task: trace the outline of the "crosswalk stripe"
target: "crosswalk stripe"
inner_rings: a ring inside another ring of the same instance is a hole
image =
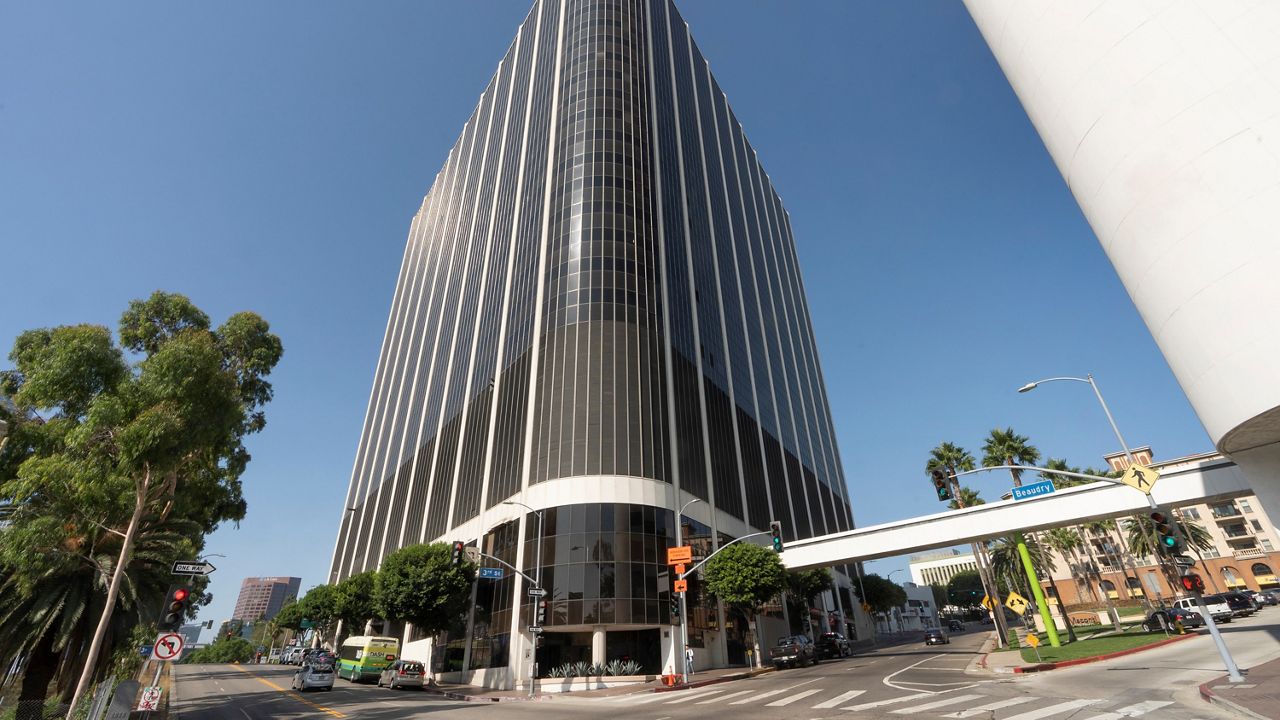
[[[766,707],[779,707],[787,705],[819,692],[820,692],[820,689],[810,689],[782,699],[767,704]]]
[[[630,701],[632,704],[639,705],[671,699],[671,695],[667,693],[650,693],[648,697],[644,697]]]
[[[833,708],[846,701],[865,693],[865,690],[852,690],[844,693],[824,702],[813,706],[813,709],[826,709]]]
[[[1056,704],[1006,718],[1003,720],[1036,720],[1058,714],[1067,712],[1101,702],[1101,699],[1080,699]]]
[[[992,711],[1039,699],[1033,696],[1025,696],[1023,697],[1017,697],[989,703],[965,710],[947,714],[942,716],[949,718],[965,718],[981,714],[985,712]]]
[[[707,704],[715,702],[721,702],[729,699],[754,692],[754,690],[744,690],[742,691],[738,691],[722,697],[711,700],[706,700],[695,704]]]
[[[687,693],[685,696],[671,701],[665,704],[677,704],[691,701],[704,699],[712,695],[715,695],[724,692],[723,688],[709,691]]]
[[[1150,700],[1134,704],[1117,710],[1099,714],[1088,718],[1088,720],[1118,720],[1119,718],[1134,717],[1138,717],[1156,709],[1172,704],[1172,701],[1168,701]]]
[[[790,688],[785,688],[783,689],[775,690],[758,693],[755,695],[732,702],[731,705],[738,705],[750,703],[787,692]]]
[[[980,698],[985,696],[978,694],[971,694],[969,695],[963,695],[949,696],[937,701],[924,704],[891,711],[892,714],[910,714],[956,704],[967,701]]]
[[[928,697],[932,696],[932,693],[918,693],[911,695],[905,696],[841,708],[847,711],[857,712],[863,710],[876,708],[886,705]]]

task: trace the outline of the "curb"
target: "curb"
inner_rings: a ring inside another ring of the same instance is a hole
[[[767,673],[776,672],[776,668],[769,667],[707,679],[684,684],[672,687],[658,687],[654,688],[653,692],[658,693],[693,689],[736,680],[748,678]]]
[[[1210,687],[1211,684],[1219,682],[1222,678],[1220,678],[1203,683],[1198,687],[1199,693],[1204,700],[1209,703],[1218,705],[1249,718],[1257,720],[1273,720],[1255,712],[1214,692]]]
[[[1199,636],[1195,633],[1188,634],[1145,645],[1138,647],[1090,657],[1067,660],[1054,663],[1044,663],[1033,665],[1012,667],[1012,673],[1021,674],[1045,671],[1102,661],[1129,655],[1141,652]]]
[[[441,696],[448,699],[471,702],[488,702],[492,703],[503,702],[521,702],[538,701],[550,699],[551,695],[541,695],[531,698],[524,696],[480,696],[432,688],[423,687],[423,691],[435,695]]]

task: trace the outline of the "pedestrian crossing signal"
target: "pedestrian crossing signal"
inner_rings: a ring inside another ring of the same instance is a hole
[[[1180,578],[1181,584],[1185,591],[1203,593],[1205,590],[1205,584],[1203,580],[1198,574],[1192,573],[1188,573]]]
[[[950,489],[948,476],[945,470],[941,468],[937,468],[930,471],[931,478],[939,501],[946,501],[952,499],[952,495]]]

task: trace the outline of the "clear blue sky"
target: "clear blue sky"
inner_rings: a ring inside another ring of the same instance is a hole
[[[215,601],[201,619],[225,620],[244,576],[301,575],[304,590],[325,577],[409,221],[530,4],[528,0],[469,2],[22,3],[5,0],[0,15],[0,344],[27,328],[89,321],[113,326],[128,301],[160,288],[186,294],[218,320],[246,308],[265,315],[286,346],[265,431],[250,441],[254,458],[244,478],[249,517],[212,535]],[[1020,396],[1014,388],[1047,375],[1095,373],[1130,443],[1152,445],[1159,459],[1212,449],[1211,444],[979,34],[960,3],[684,1],[681,9],[791,213],[858,525],[941,511],[922,469],[928,450],[945,439],[976,450],[990,427],[1011,425],[1048,454],[1086,466],[1117,447],[1086,387],[1060,383]],[[1006,476],[975,483],[988,498],[1008,489]],[[905,558],[870,564],[881,575],[906,564]]]

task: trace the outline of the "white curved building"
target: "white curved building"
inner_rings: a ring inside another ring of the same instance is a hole
[[[1280,3],[1257,2],[1081,0],[966,0],[967,6],[1216,447],[1240,464],[1269,511],[1280,514],[1280,263]]]

